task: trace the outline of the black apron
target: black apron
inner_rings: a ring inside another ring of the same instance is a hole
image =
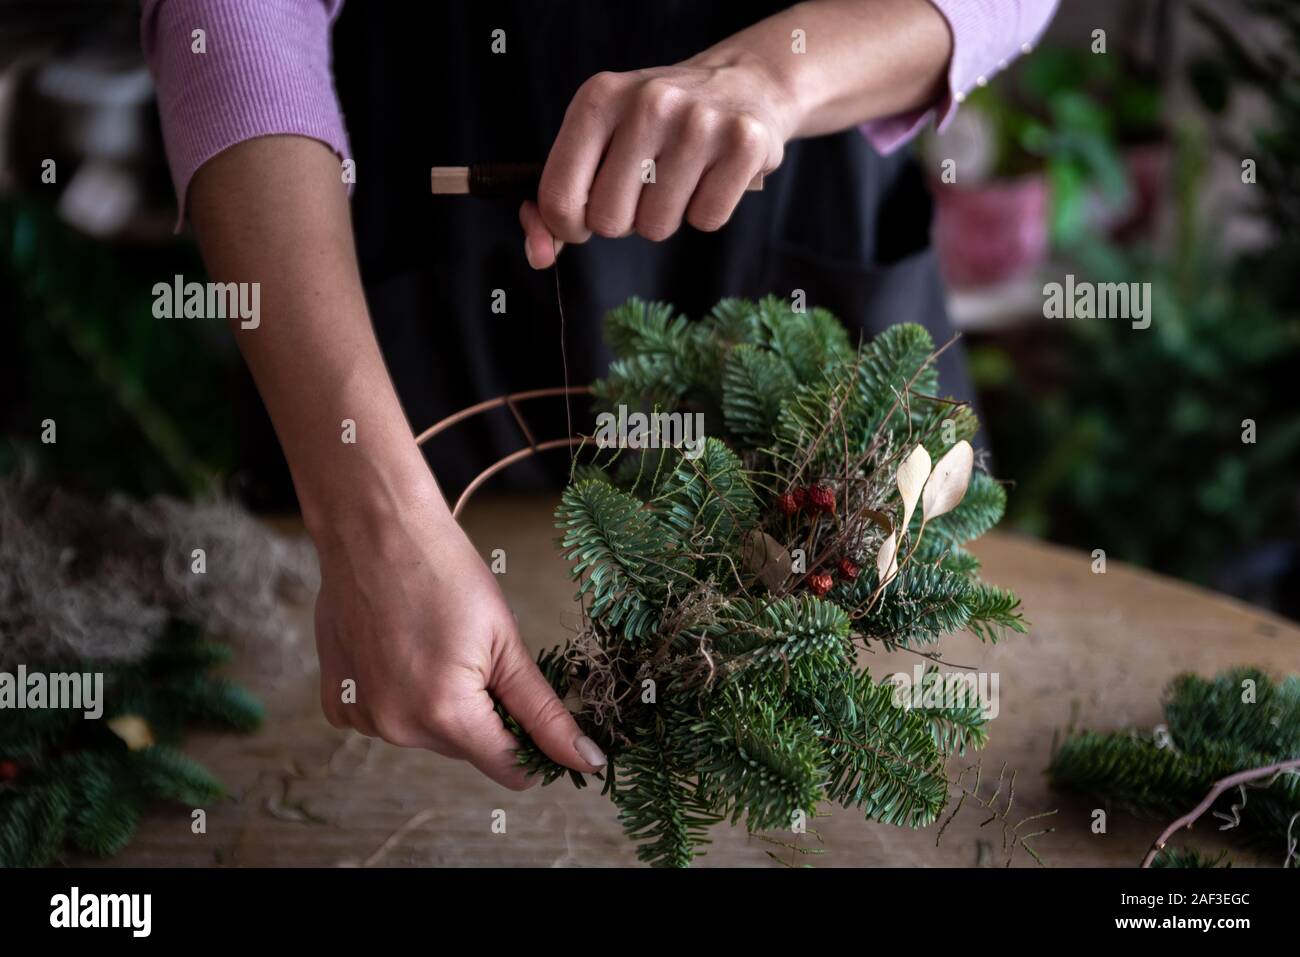
[[[554,273],[532,271],[525,261],[517,204],[429,195],[429,167],[497,161],[543,162],[575,90],[594,73],[675,64],[785,5],[766,1],[737,4],[675,0],[622,4],[570,1],[395,3],[351,0],[334,27],[335,76],[357,170],[353,214],[362,272],[375,329],[404,407],[416,432],[446,415],[488,397],[563,383]],[[895,322],[919,322],[941,343],[950,336],[935,259],[929,245],[931,203],[920,168],[905,151],[883,159],[857,130],[787,144],[782,167],[768,177],[762,192],[746,194],[729,225],[710,235],[685,227],[667,242],[598,239],[563,250],[558,264],[567,331],[569,382],[583,385],[604,374],[610,358],[599,331],[603,313],[633,295],[672,302],[689,317],[703,314],[721,297],[806,292],[808,304],[829,308],[856,334],[873,334]],[[525,444],[505,410],[454,427],[425,446],[430,463],[449,494],[484,468]],[[568,457],[558,452],[508,469],[492,486],[534,486],[563,476]],[[526,409],[539,440],[565,435],[564,406],[543,401]],[[941,359],[940,372],[948,393],[970,397],[960,354],[950,349]],[[492,312],[494,289],[506,292],[506,314]],[[575,427],[588,425],[586,400],[577,400]],[[505,54],[492,52],[494,30],[504,30]]]

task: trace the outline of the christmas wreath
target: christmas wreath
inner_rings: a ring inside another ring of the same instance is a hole
[[[1016,596],[978,579],[979,562],[962,545],[992,527],[1003,514],[1006,491],[977,465],[971,443],[978,421],[968,405],[940,396],[932,337],[919,325],[897,325],[856,349],[834,315],[769,297],[759,302],[725,299],[700,321],[690,321],[666,304],[632,300],[608,314],[604,331],[616,359],[593,391],[603,409],[627,421],[629,408],[656,426],[623,443],[593,442],[595,460],[576,466],[556,513],[561,548],[578,583],[583,625],[572,639],[538,656],[545,676],[610,758],[601,778],[642,861],[661,866],[688,866],[718,821],[744,822],[751,832],[795,828],[825,801],[860,809],[867,819],[918,828],[937,820],[949,796],[945,757],[985,744],[985,711],[975,702],[932,705],[898,701],[894,684],[874,679],[857,661],[860,647],[917,648],[963,628],[985,642],[1025,627]],[[673,413],[703,417],[711,435],[693,444],[644,440],[673,435]],[[520,761],[549,784],[565,774],[510,723],[522,742]]]

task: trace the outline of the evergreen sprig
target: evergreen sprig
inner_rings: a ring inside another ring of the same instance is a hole
[[[111,856],[126,847],[144,811],[157,802],[174,802],[193,808],[208,804],[224,795],[221,785],[208,771],[175,748],[185,730],[199,725],[249,732],[261,724],[263,708],[245,689],[211,674],[211,669],[229,658],[227,647],[203,640],[190,628],[176,623],[144,661],[106,670],[104,712],[99,720],[85,720],[81,712],[62,709],[35,709],[10,712],[0,730],[0,759],[17,769],[13,780],[0,784],[0,867],[45,866],[69,848],[97,856]],[[107,726],[113,718],[130,715],[145,721],[155,742],[134,750]],[[51,663],[48,668],[30,664],[30,671],[105,671],[95,663]]]
[[[1300,676],[1293,675],[1277,682],[1260,669],[1240,666],[1209,680],[1187,673],[1173,679],[1163,698],[1167,735],[1137,729],[1108,733],[1080,731],[1068,735],[1055,751],[1048,775],[1056,787],[1113,802],[1120,810],[1142,817],[1176,817],[1194,808],[1219,781],[1236,773],[1300,758]],[[1231,837],[1248,846],[1268,842],[1284,849],[1284,860],[1291,862],[1295,856],[1294,843],[1300,836],[1300,773],[1289,773],[1247,786],[1245,800],[1235,787],[1222,796],[1215,806]],[[1184,867],[1199,857],[1182,858]]]
[[[559,695],[581,698],[577,720],[610,757],[603,779],[642,861],[685,866],[707,845],[709,828],[724,820],[763,832],[797,826],[826,801],[857,809],[869,820],[917,828],[937,820],[950,793],[945,758],[984,745],[986,716],[976,700],[911,707],[856,662],[863,646],[912,647],[965,628],[985,640],[1025,628],[1016,596],[977,580],[978,562],[960,546],[994,526],[1007,503],[1003,486],[977,471],[956,508],[901,526],[904,508],[897,476],[902,459],[920,446],[936,461],[973,435],[979,424],[966,406],[938,396],[934,343],[922,327],[902,324],[855,349],[835,316],[770,297],[757,302],[727,299],[694,323],[668,305],[631,300],[606,317],[606,338],[615,356],[607,377],[592,387],[599,402],[636,411],[703,413],[711,435],[701,448],[621,450],[612,461],[578,467],[555,515],[584,611],[584,627],[573,641],[540,655],[539,666]],[[520,760],[548,784],[566,773],[537,750],[507,714],[507,723],[522,740]],[[899,545],[897,571],[876,561],[891,534]]]

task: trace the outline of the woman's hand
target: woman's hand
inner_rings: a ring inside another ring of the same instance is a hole
[[[520,638],[517,625],[494,578],[458,525],[440,507],[406,513],[400,521],[384,521],[362,534],[321,547],[322,583],[316,607],[316,636],[321,672],[321,703],[328,721],[337,727],[350,726],[396,745],[428,749],[467,761],[503,786],[521,790],[533,783],[516,763],[517,741],[494,710],[494,696],[553,760],[578,771],[595,772],[607,762],[596,744],[585,737],[540,672]],[[348,694],[349,678],[356,689]]]
[[[579,89],[568,109],[541,176],[537,202],[526,201],[519,210],[528,261],[536,269],[550,266],[561,243],[582,243],[593,234],[617,238],[635,233],[656,242],[670,237],[686,222],[702,231],[715,231],[727,222],[753,176],[774,170],[781,161],[784,144],[795,128],[792,101],[773,76],[749,58],[714,65],[691,61],[675,66],[593,76]]]
[[[548,268],[563,242],[583,243],[592,234],[613,238],[635,233],[654,241],[667,239],[685,222],[702,231],[717,230],[728,221],[753,176],[775,170],[790,139],[824,134],[929,105],[940,96],[953,43],[946,19],[930,0],[815,0],[794,5],[752,25],[679,65],[628,72],[596,74],[579,89],[568,109],[541,178],[537,202],[526,201],[519,210],[528,261],[535,268]],[[655,180],[646,183],[652,160]]]
[[[224,281],[261,280],[264,320],[256,330],[231,325],[270,411],[289,461],[307,529],[321,558],[322,583],[315,613],[323,708],[329,720],[400,745],[424,747],[468,760],[499,783],[518,788],[528,783],[514,756],[518,744],[494,710],[493,699],[499,700],[546,754],[564,766],[590,773],[606,763],[597,746],[585,739],[528,654],[495,580],[450,514],[394,393],[371,329],[356,263],[346,196],[340,185],[337,158],[318,141],[296,136],[266,136],[240,143],[206,163],[193,180],[191,212],[212,277]]]

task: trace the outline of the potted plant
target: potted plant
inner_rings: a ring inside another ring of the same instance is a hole
[[[1148,222],[1154,209],[1161,166],[1152,153],[1135,152],[1129,162],[1120,144],[1158,142],[1158,95],[1153,84],[1119,73],[1108,57],[1044,47],[1014,75],[972,92],[944,137],[929,137],[925,147],[937,200],[936,243],[946,279],[958,288],[986,286],[1035,274],[1055,247],[1072,247],[1091,231]]]

